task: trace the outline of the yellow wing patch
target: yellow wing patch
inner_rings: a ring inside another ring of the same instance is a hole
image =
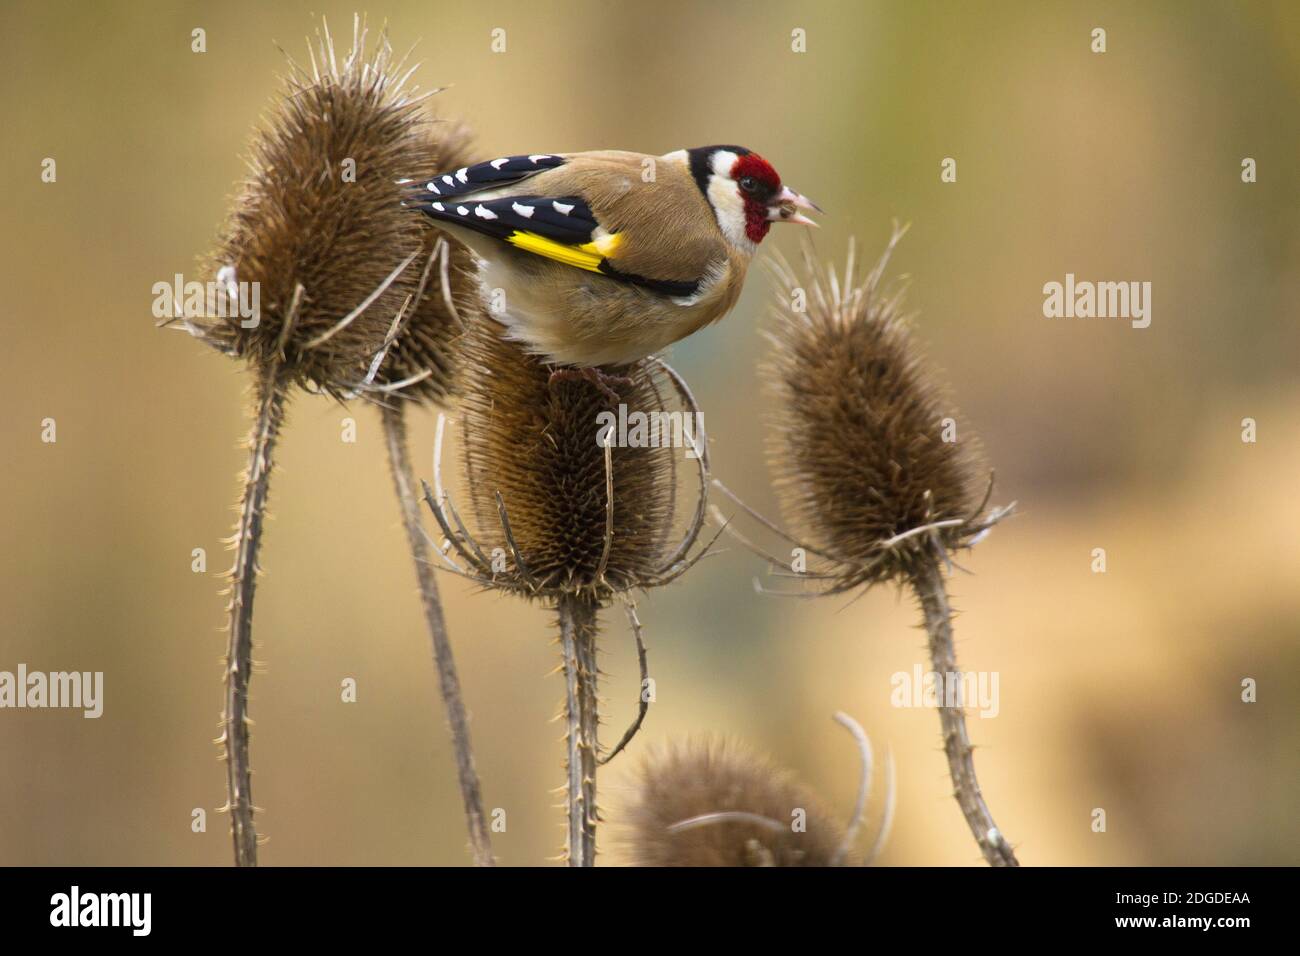
[[[535,233],[516,230],[506,237],[506,241],[523,250],[552,259],[561,263],[594,272],[599,272],[602,260],[615,254],[622,241],[621,235],[616,233],[605,236],[591,242],[578,245],[571,245],[555,241]]]

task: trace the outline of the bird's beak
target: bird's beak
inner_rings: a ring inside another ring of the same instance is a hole
[[[808,209],[822,212],[821,208],[806,197],[794,191],[787,186],[772,201],[768,208],[768,221],[774,221],[794,223],[817,227],[818,223],[797,211],[801,209]]]

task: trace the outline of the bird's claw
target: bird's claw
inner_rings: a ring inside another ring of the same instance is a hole
[[[553,388],[557,382],[578,380],[588,382],[598,388],[611,403],[617,405],[622,401],[622,397],[610,386],[610,382],[627,388],[635,384],[630,377],[613,375],[604,372],[598,368],[592,367],[578,368],[566,367],[554,369],[547,383]]]

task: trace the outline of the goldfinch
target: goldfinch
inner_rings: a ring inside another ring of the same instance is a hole
[[[480,280],[490,316],[508,329],[508,336],[551,363],[580,369],[627,364],[652,354],[724,316],[737,302],[751,259],[774,221],[816,225],[797,210],[819,208],[783,183],[774,168],[758,154],[739,146],[706,146],[657,156],[614,150],[561,154],[538,154],[504,157],[450,171],[414,187],[413,204],[481,258]]]

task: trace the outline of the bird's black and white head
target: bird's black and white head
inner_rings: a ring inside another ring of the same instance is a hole
[[[743,247],[760,243],[774,221],[816,225],[814,221],[799,213],[800,209],[819,209],[813,202],[783,184],[779,175],[771,164],[758,154],[740,146],[708,146],[685,150],[692,176],[714,210],[723,233],[735,244]]]

